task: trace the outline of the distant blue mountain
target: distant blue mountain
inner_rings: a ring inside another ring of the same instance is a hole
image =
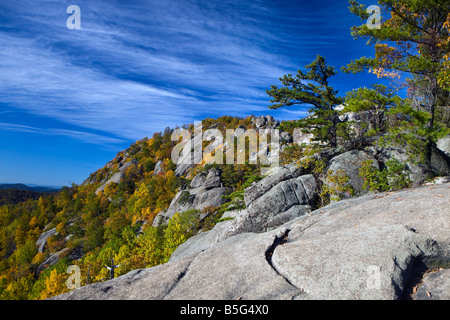
[[[23,190],[39,192],[44,192],[48,193],[60,191],[61,187],[51,186],[25,185],[26,184],[16,183],[17,184],[3,183],[5,184],[0,184],[0,189],[12,189]]]

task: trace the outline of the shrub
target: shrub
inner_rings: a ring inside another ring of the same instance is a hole
[[[321,201],[323,206],[327,204],[330,200],[334,201],[338,201],[343,199],[348,196],[355,196],[355,190],[349,182],[349,176],[342,170],[337,170],[335,173],[333,170],[329,170],[321,191],[320,196]]]
[[[254,183],[262,179],[263,177],[259,175],[254,174],[254,175],[244,177],[247,178],[244,183],[238,186],[237,190],[229,195],[222,196],[231,200],[231,201],[221,206],[219,212],[223,214],[225,211],[241,210],[246,208],[244,197],[245,190],[249,187]]]
[[[373,160],[367,160],[363,162],[359,172],[359,175],[364,178],[364,183],[363,188],[372,192],[377,191],[384,192],[382,191],[396,190],[411,186],[411,181],[406,173],[403,172],[405,166],[398,159],[392,158],[386,162],[386,167],[381,171],[373,166]]]
[[[184,190],[185,191],[182,191],[178,200],[178,203],[183,205],[191,201],[191,195],[188,191]]]
[[[288,146],[282,151],[280,153],[280,160],[283,165],[291,163],[296,161],[302,157],[303,153],[303,148],[297,144],[293,143]]]
[[[298,166],[310,172],[317,179],[324,175],[326,167],[326,162],[319,156],[320,149],[319,147],[310,145],[305,147],[303,151],[303,157],[297,162]]]

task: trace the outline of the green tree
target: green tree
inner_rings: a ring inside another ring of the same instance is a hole
[[[31,240],[28,240],[24,245],[18,248],[15,254],[16,261],[17,265],[25,266],[29,265],[36,254],[37,250],[35,245],[35,241]]]
[[[355,73],[367,70],[375,74],[380,78],[401,78],[402,72],[407,76],[405,85],[411,88],[426,88],[419,95],[417,90],[410,90],[410,94],[418,101],[416,108],[429,114],[423,133],[427,134],[421,137],[426,141],[426,164],[430,167],[431,159],[431,151],[436,138],[443,129],[435,120],[437,106],[441,89],[448,88],[444,85],[448,82],[448,61],[450,49],[449,33],[450,5],[449,0],[378,0],[379,4],[386,13],[390,12],[390,18],[383,22],[381,28],[371,28],[365,23],[360,26],[353,27],[351,32],[355,39],[362,38],[368,39],[368,44],[375,46],[375,57],[363,57],[353,61],[342,70]],[[350,11],[366,22],[370,14],[366,11],[366,7],[355,0],[350,0]],[[410,108],[400,111],[417,111]]]
[[[102,223],[98,217],[93,217],[95,218],[89,219],[86,223],[86,236],[85,251],[89,251],[101,246],[104,242],[104,228]]]
[[[164,236],[165,224],[160,226],[156,227],[151,226],[145,229],[143,234],[137,238],[135,250],[132,258],[136,267],[152,267],[164,263],[164,254],[163,250],[164,242]]]
[[[3,292],[0,293],[0,300],[29,300],[29,294],[31,290],[33,279],[32,275],[28,275],[20,278],[10,283]]]
[[[167,262],[171,255],[175,251],[177,247],[186,241],[186,240],[197,232],[199,227],[199,210],[192,209],[181,213],[177,213],[169,220],[167,228],[165,231],[164,246],[164,257]]]
[[[286,106],[301,105],[312,106],[308,111],[311,116],[301,120],[300,126],[304,128],[304,132],[314,134],[314,140],[336,147],[338,143],[338,137],[344,126],[339,119],[339,112],[334,108],[343,103],[343,99],[337,96],[338,92],[329,85],[329,78],[337,74],[334,67],[328,66],[324,57],[318,55],[314,62],[304,67],[309,70],[305,73],[299,69],[295,77],[292,74],[284,75],[280,80],[284,86],[280,88],[274,85],[270,89],[266,91],[271,98],[272,105],[268,108],[275,109]]]
[[[366,126],[364,131],[364,135],[370,135],[379,133],[386,130],[385,116],[388,109],[395,107],[403,103],[403,99],[396,95],[395,90],[384,85],[376,84],[369,87],[358,88],[347,93],[345,99],[345,107],[344,111],[349,112],[359,112],[364,111],[368,113],[368,123],[361,124]]]

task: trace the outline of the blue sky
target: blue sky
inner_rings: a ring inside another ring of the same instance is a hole
[[[353,40],[349,28],[362,22],[349,12],[347,0],[246,1],[236,0],[205,1],[179,0],[89,0],[51,1],[8,0],[0,2],[0,182],[15,182],[45,185],[68,185],[73,182],[80,183],[133,142],[169,127],[181,126],[208,117],[262,115],[271,115],[280,120],[298,119],[306,114],[304,109],[296,107],[268,110],[269,98],[265,91],[273,84],[279,84],[278,78],[288,73],[294,74],[300,68],[314,60],[317,54],[325,56],[330,64],[338,68],[359,57],[372,55],[374,49],[365,45],[365,40]],[[377,80],[373,75],[339,75],[330,82],[343,95],[348,91]],[[68,5],[78,5],[81,10],[81,30],[71,30],[66,27]],[[376,0],[366,0],[364,4],[376,4]]]

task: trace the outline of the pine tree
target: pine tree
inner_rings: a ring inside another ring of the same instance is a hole
[[[446,0],[378,0],[379,5],[383,8],[383,12],[390,12],[390,18],[383,22],[380,28],[370,28],[366,23],[352,28],[352,35],[356,38],[366,38],[369,45],[375,45],[375,56],[371,58],[365,57],[352,61],[349,65],[343,68],[344,72],[355,73],[367,70],[375,74],[380,78],[401,78],[403,73],[407,76],[406,85],[410,88],[420,87],[425,89],[419,97],[417,90],[410,90],[412,98],[416,98],[416,110],[407,109],[413,111],[424,111],[428,113],[427,121],[422,131],[426,135],[422,137],[426,142],[426,164],[431,167],[431,153],[436,137],[444,135],[447,131],[436,123],[436,110],[441,90],[448,90],[449,77],[450,27],[450,2]],[[366,22],[370,14],[366,11],[366,7],[355,0],[350,0],[350,11]],[[402,111],[408,111],[404,107]]]
[[[362,138],[386,131],[386,123],[385,119],[388,110],[396,107],[404,103],[404,100],[396,94],[395,90],[384,85],[376,84],[369,87],[358,88],[347,93],[345,99],[345,112],[366,112],[368,115],[368,122],[359,124],[366,126],[363,131],[361,139]]]

